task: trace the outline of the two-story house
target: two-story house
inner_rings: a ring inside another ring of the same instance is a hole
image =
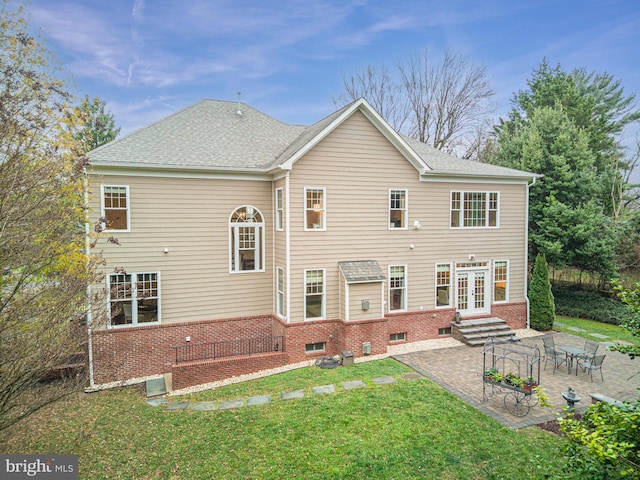
[[[528,187],[536,175],[482,163],[461,160],[397,133],[362,99],[309,126],[287,125],[241,103],[205,100],[91,152],[87,178],[93,222],[102,222],[105,234],[117,238],[117,243],[100,244],[106,261],[104,285],[93,285],[93,292],[105,292],[89,321],[91,381],[93,387],[140,381],[164,375],[176,389],[352,350],[356,357],[386,353],[389,345],[449,336],[456,311],[464,319],[490,317],[502,319],[514,329],[527,326],[527,221]]]

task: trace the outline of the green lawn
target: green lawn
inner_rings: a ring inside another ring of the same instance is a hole
[[[632,335],[629,331],[619,326],[604,323],[592,320],[574,318],[558,316],[556,321],[565,325],[554,324],[554,329],[560,331],[569,333],[576,336],[580,336],[592,340],[600,340],[589,335],[589,333],[596,333],[605,335],[609,338],[604,341],[622,341],[631,343],[635,345],[640,345],[640,338]],[[577,332],[569,329],[570,327],[586,329],[586,332]]]
[[[325,479],[361,478],[384,479],[509,479],[568,478],[563,472],[560,449],[564,440],[535,427],[515,431],[506,428],[458,399],[429,380],[406,381],[400,377],[408,368],[392,359],[329,370],[313,367],[171,400],[207,400],[242,398],[252,395],[271,393],[275,399],[270,404],[226,411],[197,412],[185,411],[166,411],[146,405],[140,388],[128,388],[78,396],[47,408],[0,434],[0,451],[7,453],[79,453],[80,479],[276,479],[284,478]],[[338,393],[314,397],[310,391],[312,385],[336,384]],[[281,402],[278,392],[305,388],[305,399]],[[339,382],[356,379],[364,380],[368,388],[348,391],[342,389]],[[375,385],[370,379],[381,375],[393,375],[399,382],[391,385]]]

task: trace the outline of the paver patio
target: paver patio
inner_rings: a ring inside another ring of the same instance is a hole
[[[562,365],[554,374],[550,363],[544,371],[544,359],[541,364],[540,384],[549,398],[552,410],[535,405],[525,417],[516,417],[507,412],[504,405],[504,396],[507,392],[491,397],[487,402],[483,403],[483,348],[464,346],[427,350],[417,352],[395,355],[393,357],[434,381],[471,405],[486,413],[508,427],[519,428],[555,419],[561,412],[566,403],[561,394],[572,387],[582,400],[577,404],[578,410],[586,408],[591,402],[590,393],[600,393],[618,400],[631,401],[638,398],[640,383],[640,360],[630,360],[629,356],[607,350],[604,344],[599,347],[598,354],[606,354],[603,366],[604,381],[601,381],[599,373],[595,371],[592,383],[587,373],[579,372],[576,377],[574,369],[569,375],[566,365]],[[564,333],[555,333],[555,344],[583,347],[585,339]],[[541,335],[524,338],[520,342],[530,345],[537,345],[544,356]]]

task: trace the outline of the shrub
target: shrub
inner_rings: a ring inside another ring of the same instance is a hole
[[[556,314],[577,318],[582,318],[594,320],[604,323],[616,325],[620,325],[629,315],[628,309],[618,300],[604,296],[594,291],[586,291],[563,287],[553,287],[553,294],[555,301]]]
[[[554,298],[552,292],[546,259],[544,255],[538,254],[536,258],[531,281],[529,287],[530,313],[530,322],[531,328],[541,331],[546,331],[552,329],[555,316]]]

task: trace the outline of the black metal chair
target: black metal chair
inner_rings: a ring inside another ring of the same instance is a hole
[[[544,369],[546,370],[547,363],[550,359],[552,361],[554,366],[553,373],[554,374],[558,367],[563,364],[567,364],[567,357],[565,352],[557,351],[555,348],[555,344],[554,339],[552,335],[546,335],[542,337],[544,348],[544,352],[545,362]]]
[[[591,358],[587,359],[578,359],[576,369],[576,373],[579,366],[585,373],[588,369],[592,383],[593,381],[593,370],[599,370],[601,374],[601,378],[603,382],[602,366],[604,359],[607,355],[596,355]]]

